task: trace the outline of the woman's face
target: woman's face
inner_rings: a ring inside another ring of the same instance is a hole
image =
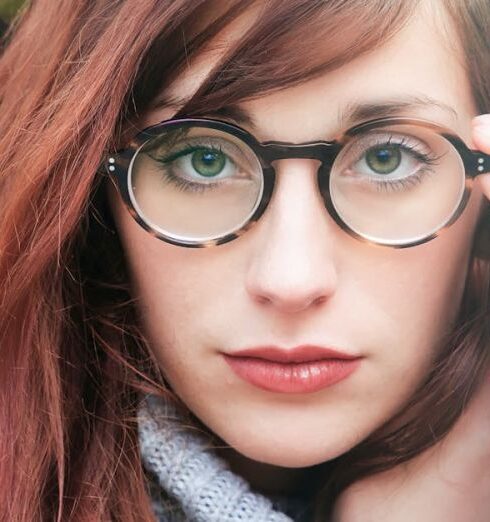
[[[203,423],[244,456],[256,461],[287,467],[311,466],[333,458],[355,446],[402,407],[428,370],[442,336],[448,332],[456,316],[463,291],[473,233],[483,195],[477,181],[468,206],[458,221],[433,241],[408,249],[379,248],[356,240],[338,227],[328,214],[318,192],[315,160],[291,159],[276,162],[276,190],[265,214],[251,230],[232,242],[213,248],[191,249],[170,245],[151,236],[134,221],[112,187],[110,194],[114,215],[132,271],[135,292],[139,298],[144,324],[154,352],[172,388]],[[421,11],[392,41],[334,71],[295,87],[241,104],[255,122],[250,130],[258,139],[297,142],[331,139],[350,124],[341,120],[352,105],[418,98],[420,106],[400,108],[399,115],[422,117],[453,129],[470,145],[470,120],[476,114],[461,57],[431,17]],[[285,349],[307,344],[334,348],[362,358],[356,370],[345,379],[312,393],[281,393],[256,387],[235,374],[223,356],[245,348],[272,345]],[[181,97],[191,95],[223,49],[224,44],[203,55],[175,80],[170,92]],[[141,126],[151,125],[174,115],[175,107],[148,113]],[[239,34],[239,23],[229,29],[221,43]]]

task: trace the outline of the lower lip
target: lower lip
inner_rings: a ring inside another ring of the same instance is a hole
[[[352,359],[329,359],[299,363],[283,363],[248,357],[234,357],[224,354],[225,360],[237,375],[250,383],[264,390],[283,393],[311,393],[333,385],[349,376],[356,370],[360,363],[360,358]]]

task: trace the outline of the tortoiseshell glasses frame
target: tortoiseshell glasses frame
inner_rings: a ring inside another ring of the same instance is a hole
[[[272,196],[275,184],[276,172],[273,165],[274,161],[292,158],[314,159],[321,161],[317,173],[318,186],[327,210],[339,227],[358,240],[394,248],[407,248],[430,241],[440,234],[458,219],[466,206],[470,195],[474,179],[479,175],[490,171],[490,155],[469,148],[461,138],[449,129],[424,119],[397,117],[395,118],[379,118],[359,124],[338,135],[331,141],[316,141],[304,143],[293,143],[273,141],[260,142],[248,131],[234,124],[216,119],[202,118],[186,118],[166,120],[143,130],[133,137],[125,149],[109,155],[105,158],[103,165],[109,176],[113,179],[128,210],[136,221],[148,232],[157,238],[174,245],[195,248],[209,247],[226,243],[240,236],[253,227],[263,214]],[[392,125],[409,125],[437,134],[449,142],[459,155],[464,167],[464,190],[460,201],[449,220],[439,229],[427,236],[410,241],[390,244],[369,239],[359,234],[345,223],[338,213],[332,201],[329,186],[330,169],[341,150],[357,135],[373,130]],[[216,130],[230,135],[246,144],[255,155],[262,168],[263,188],[260,200],[252,213],[238,229],[217,238],[202,240],[196,240],[177,238],[151,226],[138,211],[130,194],[130,172],[135,157],[143,146],[150,140],[171,130],[178,129],[189,129],[196,126]]]

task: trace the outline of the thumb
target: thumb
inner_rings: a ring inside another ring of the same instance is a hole
[[[473,141],[476,145],[477,149],[485,153],[490,153],[490,114],[485,114],[473,118],[472,123],[472,133]]]

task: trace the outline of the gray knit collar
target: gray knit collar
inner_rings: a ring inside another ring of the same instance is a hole
[[[155,513],[160,522],[182,522],[191,520],[197,522],[308,522],[310,514],[304,500],[285,497],[268,497],[251,491],[249,484],[240,476],[232,472],[225,460],[218,456],[213,449],[211,440],[172,404],[160,397],[149,394],[142,397],[138,410],[138,431],[141,457],[149,479],[149,487]]]

